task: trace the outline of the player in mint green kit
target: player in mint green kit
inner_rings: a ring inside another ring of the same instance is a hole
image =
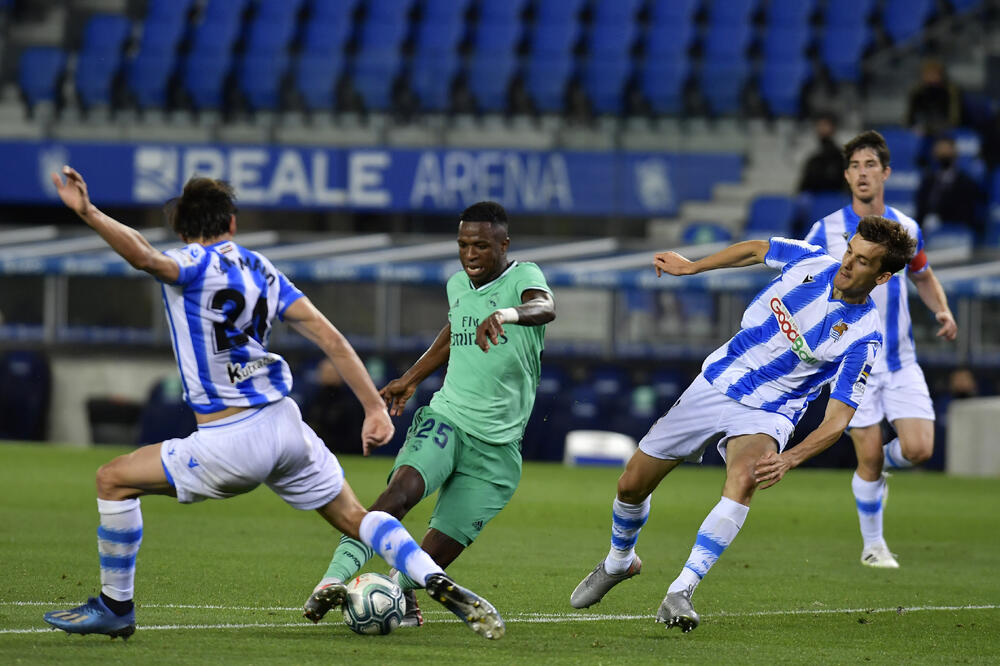
[[[506,257],[509,244],[507,217],[502,205],[482,201],[463,211],[458,230],[458,248],[462,269],[447,282],[448,322],[425,353],[403,375],[380,390],[393,416],[399,415],[421,381],[447,363],[447,371],[442,388],[415,414],[404,445],[397,456],[387,488],[371,507],[401,518],[418,502],[437,491],[438,499],[421,547],[444,569],[477,537],[483,526],[507,504],[519,483],[521,472],[520,440],[532,409],[539,380],[545,325],[555,319],[554,301],[541,270],[533,263],[511,261]],[[372,556],[372,549],[357,540],[343,537],[324,576],[304,606],[304,616],[317,623],[340,600],[327,591],[354,576]],[[402,626],[420,626],[423,622],[413,590],[421,586],[399,572],[393,574],[406,593],[408,607]]]

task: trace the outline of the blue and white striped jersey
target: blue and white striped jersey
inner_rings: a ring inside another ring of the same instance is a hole
[[[920,227],[915,221],[896,209],[887,206],[884,216],[900,223],[917,242],[917,253],[906,270],[893,276],[886,284],[876,286],[871,295],[881,316],[881,325],[885,340],[883,350],[875,367],[875,372],[895,371],[906,365],[917,362],[912,332],[912,322],[908,304],[908,294],[905,276],[907,272],[921,272],[927,269],[928,265],[923,249],[924,243]],[[806,241],[822,247],[835,259],[841,260],[846,249],[848,240],[856,231],[860,218],[849,205],[816,222],[807,235]]]
[[[179,264],[180,273],[176,284],[162,284],[162,291],[175,352],[183,384],[185,401],[198,413],[210,413],[234,406],[254,406],[274,402],[288,394],[292,386],[292,377],[285,359],[267,351],[272,319],[276,316],[283,318],[284,311],[303,294],[263,256],[228,240],[206,247],[196,243],[164,252]]]
[[[745,405],[781,414],[796,424],[809,402],[817,396],[824,385],[831,384],[831,397],[856,408],[862,398],[868,377],[882,341],[877,311],[871,297],[861,304],[849,304],[832,297],[833,278],[841,266],[821,248],[801,241],[775,237],[771,239],[764,263],[782,272],[748,304],[741,322],[741,330],[726,343],[706,358],[702,368],[703,375],[715,388]]]

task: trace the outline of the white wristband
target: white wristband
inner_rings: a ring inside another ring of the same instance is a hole
[[[519,313],[515,307],[510,307],[497,310],[494,314],[499,314],[502,323],[517,323],[519,320]]]

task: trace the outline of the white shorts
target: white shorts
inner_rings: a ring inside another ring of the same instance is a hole
[[[918,364],[911,363],[894,372],[888,371],[871,374],[863,398],[848,427],[860,428],[880,424],[885,417],[891,422],[901,418],[919,418],[933,421],[935,417],[933,405],[923,373]]]
[[[639,443],[639,449],[650,456],[661,459],[700,462],[706,447],[715,442],[720,453],[725,460],[727,440],[740,435],[765,434],[775,439],[779,452],[783,450],[794,429],[794,424],[783,415],[744,405],[720,392],[699,374],[665,415],[656,421]]]
[[[299,407],[288,397],[260,408],[244,411],[223,419],[199,426],[197,431],[186,438],[165,440],[161,447],[161,461],[169,482],[175,487],[178,501],[188,503],[211,499],[222,499],[249,492],[263,482],[295,509],[309,510],[319,508],[336,498],[344,485],[344,473],[336,458],[307,424],[302,421]]]

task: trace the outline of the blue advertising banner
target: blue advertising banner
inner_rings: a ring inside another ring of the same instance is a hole
[[[185,180],[194,174],[228,180],[236,187],[241,206],[295,209],[330,209],[399,212],[454,212],[480,200],[496,200],[515,213],[526,212],[585,215],[652,216],[675,214],[682,200],[708,198],[716,182],[740,180],[743,157],[738,155],[446,149],[360,149],[192,144],[142,144],[24,141],[1,141],[0,161],[8,167],[0,184],[0,201],[22,203],[53,203],[57,197],[48,175],[69,163],[86,176],[93,199],[103,205],[158,205],[179,193]]]

